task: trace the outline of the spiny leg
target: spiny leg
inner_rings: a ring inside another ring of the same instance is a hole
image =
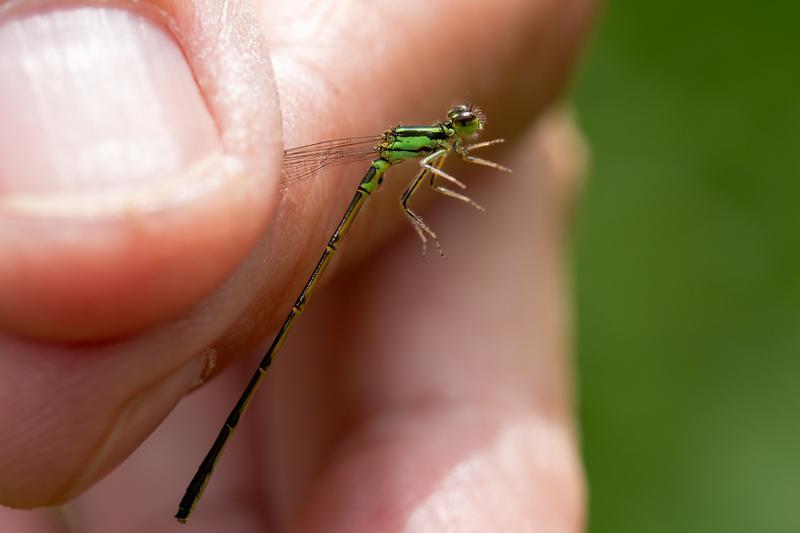
[[[430,178],[429,183],[432,189],[442,194],[462,201],[471,205],[483,213],[485,209],[470,198],[464,195],[435,183],[435,179],[438,174],[433,172],[429,172]],[[433,162],[432,166],[433,166],[440,170],[446,156],[446,153],[437,160]],[[425,165],[426,170],[430,170],[430,168]]]
[[[411,214],[409,210],[404,210],[404,215],[408,218],[422,242],[422,255],[424,259],[426,256],[427,242],[427,238],[423,230],[419,227],[418,223],[418,219],[414,218],[413,214]]]
[[[431,182],[431,187],[436,191],[442,194],[462,201],[474,207],[480,211],[484,213],[485,208],[475,202],[470,198],[466,196]]]
[[[478,149],[490,146],[497,144],[504,143],[506,139],[500,138],[490,140],[465,146],[464,149],[468,152]]]
[[[404,212],[414,226],[423,243],[422,255],[426,258],[426,248],[427,240],[425,236],[425,232],[433,240],[441,257],[446,259],[446,256],[438,240],[436,233],[432,231],[430,227],[414,212],[405,206]]]
[[[468,162],[492,168],[505,172],[512,173],[511,169],[502,165],[485,159],[472,156],[468,154],[473,150],[504,142],[504,139],[494,139],[492,140],[486,141],[463,147],[464,146],[457,146],[455,150],[462,159]]]
[[[436,234],[424,222],[421,217],[408,207],[408,202],[418,188],[420,184],[429,172],[424,167],[411,181],[401,197],[401,205],[406,216],[412,224],[423,243],[422,254],[424,258],[426,255],[427,239],[426,234],[433,240],[441,257],[446,257],[441,247]]]
[[[420,160],[420,166],[433,174],[441,177],[453,183],[462,189],[466,189],[466,185],[440,168],[449,152],[449,149],[441,149]]]

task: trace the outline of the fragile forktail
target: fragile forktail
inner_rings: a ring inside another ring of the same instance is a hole
[[[478,136],[484,125],[485,117],[479,109],[470,105],[458,105],[449,110],[446,121],[430,125],[414,126],[400,126],[387,130],[380,136],[352,138],[322,142],[284,151],[284,182],[292,182],[312,176],[328,166],[373,159],[336,229],[327,243],[317,264],[243,393],[226,420],[217,437],[188,486],[175,516],[179,522],[185,523],[198,501],[225,446],[297,318],[303,311],[315,287],[368,196],[381,185],[384,173],[392,166],[405,160],[419,159],[420,169],[403,193],[401,199],[402,209],[422,241],[424,255],[428,238],[433,240],[440,254],[444,256],[435,233],[407,204],[425,179],[435,191],[462,201],[482,211],[483,208],[464,195],[436,183],[435,178],[439,177],[463,189],[467,186],[441,169],[447,156],[454,153],[468,162],[510,172],[508,168],[493,162],[470,155],[473,150],[504,142],[498,139],[472,144],[465,144]]]

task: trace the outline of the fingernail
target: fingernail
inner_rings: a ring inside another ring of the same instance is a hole
[[[15,9],[13,2],[10,8],[0,8],[0,209],[8,205],[49,206],[78,210],[144,190],[151,189],[202,164],[221,150],[217,129],[179,45],[163,24],[131,11],[105,6],[58,6],[53,4]]]

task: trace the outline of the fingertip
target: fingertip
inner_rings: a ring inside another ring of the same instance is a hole
[[[23,335],[55,340],[84,341],[121,336],[174,318],[211,292],[245,256],[264,227],[275,195],[280,157],[280,117],[268,56],[252,14],[244,7],[231,18],[218,17],[219,5],[174,6],[174,2],[152,1],[121,9],[103,5],[54,7],[53,3],[0,10],[0,116],[4,116],[0,139],[0,328]]]

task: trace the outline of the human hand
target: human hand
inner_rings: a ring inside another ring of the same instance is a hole
[[[2,112],[21,139],[0,138],[15,151],[0,154],[7,223],[0,224],[6,256],[0,266],[1,321],[7,332],[0,340],[0,421],[11,430],[0,444],[0,503],[26,508],[65,502],[64,517],[82,531],[169,530],[177,499],[253,368],[241,365],[188,399],[131,460],[83,496],[74,499],[135,450],[207,368],[212,353],[216,370],[257,349],[283,318],[365,169],[348,167],[280,191],[280,148],[330,138],[379,132],[394,123],[439,121],[449,105],[467,97],[485,107],[491,132],[516,142],[489,155],[516,170],[511,176],[458,167],[470,195],[489,210],[483,215],[448,199],[433,206],[426,218],[440,235],[450,259],[418,260],[419,243],[398,213],[397,199],[413,163],[390,170],[382,192],[371,199],[335,261],[340,274],[307,310],[222,461],[191,523],[195,529],[262,530],[266,523],[292,530],[579,530],[582,522],[581,481],[570,418],[560,246],[580,156],[562,116],[531,129],[535,116],[557,96],[585,28],[590,2],[519,2],[502,5],[419,6],[339,4],[338,8],[261,3],[255,15],[237,4],[203,3],[174,12],[170,1],[158,4],[174,19],[203,98],[193,104],[174,44],[136,16],[101,7],[52,16],[55,26],[39,25],[42,50],[33,46],[31,27],[9,37],[9,14],[0,29],[0,65],[14,64],[3,53],[36,55],[90,35],[143,47],[147,79],[156,79],[156,102],[120,97],[111,69],[130,74],[131,62],[109,62],[105,70],[63,61],[62,82],[27,100],[0,82]],[[109,84],[73,106],[123,110],[138,103],[123,125],[107,110],[108,123],[46,121],[50,142],[36,143],[45,127],[25,118],[43,98],[53,98],[52,112],[77,96],[64,81],[94,72]],[[112,128],[124,153],[97,150],[92,165],[48,155],[70,145],[59,134],[94,148]],[[22,532],[41,526],[42,515],[0,511],[0,523]],[[69,176],[83,174],[103,183],[100,195],[70,188]],[[66,181],[56,201],[21,201]],[[253,45],[253,34],[262,31],[269,48],[278,98],[264,47]],[[165,141],[146,160],[136,158],[154,137]],[[38,177],[18,192],[13,181],[32,172]],[[133,23],[141,34],[119,32]]]

